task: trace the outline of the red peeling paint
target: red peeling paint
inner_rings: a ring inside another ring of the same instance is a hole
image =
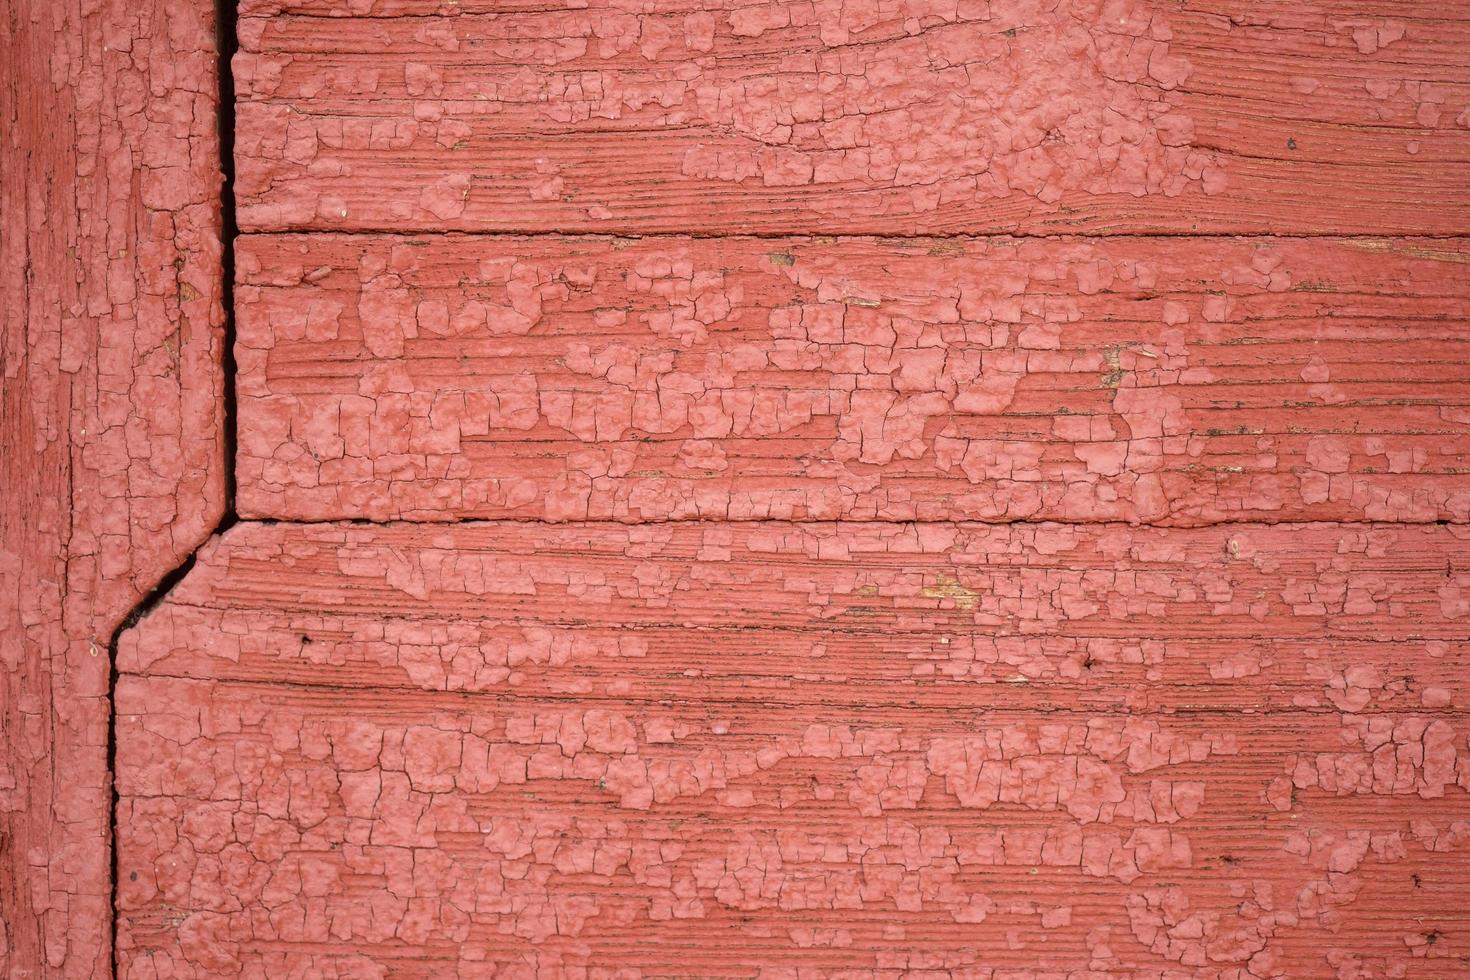
[[[551,5],[427,0],[250,0],[241,23],[239,142],[241,224],[249,230],[415,230],[740,233],[1171,232],[1458,234],[1470,219],[1462,168],[1470,143],[1461,112],[1470,100],[1470,23],[1461,7],[1426,0],[1345,8],[1332,0],[1189,0],[819,0],[765,3],[713,0],[652,4],[591,0]]]
[[[112,962],[111,799],[108,650],[114,631],[144,594],[193,551],[218,523],[224,504],[219,166],[213,4],[194,0],[23,1],[0,12],[0,399],[0,960],[0,977],[98,978],[110,975]]]
[[[122,952],[169,975],[497,976],[506,973],[763,975],[795,970],[895,975],[922,968],[982,976],[1088,969],[1107,978],[1186,968],[1201,976],[1322,976],[1324,945],[1402,967],[1415,961],[1401,940],[1422,919],[1447,937],[1434,953],[1459,957],[1470,917],[1447,897],[1466,886],[1470,752],[1463,717],[1470,663],[1464,606],[1435,584],[1464,563],[1467,527],[1321,524],[1165,529],[1115,525],[708,522],[643,524],[241,525],[205,550],[190,577],[120,647],[120,865],[136,871],[121,891]],[[1427,705],[1420,685],[1445,692]]]
[[[1452,3],[1192,0],[566,0],[241,0],[233,64],[239,238],[234,269],[235,377],[223,378],[217,63],[212,7],[193,0],[62,2],[0,16],[2,453],[11,470],[0,512],[0,976],[138,978],[661,976],[1170,980],[1470,976],[1470,548],[1470,15]],[[224,460],[225,384],[238,396],[234,459]]]
[[[671,519],[1102,520],[1194,525],[1240,519],[1470,520],[1470,347],[1470,254],[1462,240],[1019,239],[879,240],[516,237],[276,235],[242,238],[238,264],[240,443],[237,461],[242,515],[299,519]]]

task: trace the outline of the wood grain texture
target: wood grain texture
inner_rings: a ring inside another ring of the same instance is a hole
[[[967,976],[1452,976],[1467,968],[1465,792],[1470,785],[1464,710],[1470,641],[1470,576],[1462,528],[1321,524],[1149,530],[1124,526],[715,523],[556,526],[521,523],[451,525],[240,525],[206,547],[187,580],[121,641],[119,731],[121,954],[132,975],[494,976],[524,973],[725,976],[953,974]]]
[[[1242,7],[1219,0],[1064,0],[739,3],[690,0],[656,5],[588,0],[568,4],[247,2],[237,59],[240,220],[244,228],[734,233],[1227,232],[1450,234],[1470,232],[1470,13],[1460,4],[1271,0]]]
[[[22,2],[0,11],[0,624],[0,977],[96,978],[111,976],[111,775],[108,768],[110,640],[128,611],[218,523],[224,500],[219,172],[213,3],[196,0],[127,0]]]
[[[424,237],[247,235],[238,246],[239,504],[244,517],[450,520],[464,517],[566,519],[1061,519],[1196,524],[1239,519],[1470,520],[1470,252],[1464,240],[1141,239],[961,240]]]
[[[116,955],[123,977],[945,977],[1143,980],[1470,976],[1470,728],[1470,370],[1470,8],[1422,1],[1225,0],[671,0],[241,0],[237,84],[238,246],[238,525],[201,545],[190,573],[118,642]],[[153,566],[197,542],[219,483],[190,483],[170,453],[218,401],[217,374],[142,370],[36,320],[20,349],[33,359],[60,336],[62,372],[101,379],[58,408],[52,485],[150,502],[99,530],[45,510],[34,530],[5,512],[5,594],[136,596]],[[142,198],[151,223],[134,243],[83,209],[75,262],[87,317],[123,304],[157,259],[178,270],[177,309],[131,310],[125,329],[178,328],[146,349],[194,351],[217,298],[190,279],[199,225],[149,198],[158,176],[192,216],[212,103],[193,71],[200,19],[162,1],[129,21],[108,1],[76,35],[102,47],[45,61],[96,98],[88,59],[161,74],[116,85],[121,139],[98,156]],[[28,814],[0,839],[10,972],[105,973],[87,891],[97,839],[98,725],[52,737],[84,818],[56,833],[36,827],[53,787],[40,725],[72,722],[25,689],[1,717],[37,723],[0,766],[0,808]],[[15,620],[71,658],[107,618],[49,620],[22,602]],[[60,539],[55,578],[11,570]],[[6,392],[6,439],[39,387]],[[210,477],[215,432],[187,443]],[[64,291],[22,308],[84,309]],[[186,412],[172,414],[174,392],[208,392]],[[110,251],[85,243],[99,221]]]

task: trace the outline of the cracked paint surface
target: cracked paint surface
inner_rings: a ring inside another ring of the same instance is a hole
[[[446,520],[467,517],[634,521],[672,519],[1103,520],[1195,524],[1231,519],[1465,521],[1470,517],[1470,337],[1470,256],[1462,240],[854,239],[513,238],[288,235],[243,237],[237,267],[240,512],[248,517]]]
[[[516,11],[481,3],[246,3],[235,67],[239,93],[239,215],[246,230],[316,229],[916,233],[1025,230],[1455,233],[1469,216],[1456,166],[1470,143],[1470,23],[1457,8],[1416,0],[1380,16],[1352,16],[1330,3],[1181,4],[1135,0],[816,0],[794,3],[682,2],[670,5],[592,0]]]
[[[239,217],[249,234],[238,253],[238,506],[246,521],[200,544],[225,509],[213,14],[186,0],[32,5],[0,20],[5,142],[1,451],[20,465],[1,512],[0,975],[97,976],[164,977],[724,976],[1229,978],[1455,976],[1470,971],[1467,684],[1466,263],[1470,22],[1455,4],[1184,0],[928,0],[515,4],[486,0],[243,0],[236,73]],[[107,772],[107,639],[158,577],[192,555],[191,571],[118,642],[115,773]],[[108,866],[109,775],[118,789],[115,909]],[[997,231],[1118,237],[974,238]]]
[[[112,957],[108,643],[131,607],[200,544],[219,519],[224,497],[219,179],[213,5],[185,0],[69,2],[8,4],[0,22],[0,318],[0,811],[0,977],[109,977]]]
[[[1319,524],[1170,529],[1110,525],[768,524],[241,525],[205,549],[192,575],[120,645],[122,949],[131,976],[484,976],[602,972],[756,976],[819,973],[1017,976],[1085,969],[1093,976],[1440,976],[1464,968],[1466,916],[1448,897],[1464,887],[1470,757],[1462,711],[1469,649],[1462,528]]]

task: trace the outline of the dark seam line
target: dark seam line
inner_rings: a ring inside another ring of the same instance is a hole
[[[470,515],[439,518],[403,517],[341,517],[299,518],[249,514],[229,522],[259,526],[306,527],[419,527],[434,529],[464,526],[539,525],[548,528],[572,529],[589,527],[626,528],[652,528],[702,524],[755,525],[769,524],[805,528],[828,526],[877,525],[896,527],[965,526],[979,529],[1034,526],[1087,527],[1178,532],[1193,531],[1204,532],[1214,528],[1330,526],[1352,528],[1415,528],[1463,526],[1470,522],[1445,518],[1374,520],[1367,518],[1258,517],[1240,516],[1208,521],[1133,521],[1117,518],[1088,519],[1063,517],[1023,517],[897,518],[877,516],[827,518],[795,517],[762,517],[730,518],[717,515],[655,518],[580,517],[561,519],[517,515],[494,516]]]
[[[242,231],[246,237],[295,236],[345,236],[384,237],[398,239],[464,237],[492,238],[641,240],[646,239],[792,241],[808,240],[821,243],[868,240],[883,243],[922,245],[937,242],[960,242],[993,243],[1010,239],[1018,241],[1041,240],[1178,239],[1260,241],[1309,241],[1338,240],[1346,243],[1394,240],[1450,242],[1470,239],[1470,228],[1448,232],[1369,231],[1353,230],[1323,232],[1158,230],[1136,232],[1081,229],[1049,232],[1030,232],[1022,230],[937,232],[904,234],[875,231],[846,231],[837,233],[814,231],[733,231],[664,229],[647,231],[587,228],[529,228],[413,227],[378,225],[339,228],[315,225],[287,226],[256,225]]]

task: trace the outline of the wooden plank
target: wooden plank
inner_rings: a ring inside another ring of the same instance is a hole
[[[1071,713],[1038,720],[996,710],[983,721],[837,716],[825,724],[805,709],[774,707],[756,717],[725,708],[432,702],[422,698],[130,677],[118,689],[132,764],[121,771],[123,962],[188,975],[497,976],[509,972],[601,970],[656,975],[751,977],[799,970],[894,975],[921,968],[1122,978],[1167,973],[1214,977],[1269,963],[1288,976],[1330,976],[1346,964],[1396,968],[1409,978],[1458,975],[1465,957],[1463,790],[1428,800],[1292,787],[1282,774],[1304,763],[1371,769],[1364,723],[1320,717],[1150,720]],[[1377,716],[1401,733],[1382,747],[1389,758],[1445,749],[1441,724]],[[1410,788],[1440,763],[1405,764]],[[1288,807],[1283,813],[1263,797],[1278,780]]]
[[[112,975],[111,774],[109,770],[110,640],[128,612],[216,526],[224,507],[219,164],[214,6],[213,0],[113,0],[22,3],[0,14],[0,382],[0,977],[101,979]]]
[[[688,697],[690,684],[715,701],[762,701],[772,694],[801,705],[881,701],[944,709],[962,707],[983,685],[1014,684],[995,696],[1014,708],[1137,704],[1141,710],[1329,708],[1323,688],[1351,664],[1369,665],[1386,683],[1412,669],[1418,683],[1375,695],[1399,711],[1418,706],[1425,686],[1470,695],[1457,646],[1465,632],[1459,589],[1468,529],[1455,526],[1284,524],[1185,529],[1132,528],[1122,525],[689,522],[653,526],[471,522],[452,525],[243,525],[205,548],[191,575],[119,646],[120,671],[261,682],[439,690],[515,696],[593,696],[655,701]]]
[[[913,0],[886,5],[681,2],[656,7],[603,0],[564,4],[270,2],[246,3],[237,58],[240,220],[248,230],[286,229],[909,234],[1012,231],[1371,233],[1446,234],[1470,232],[1470,13],[1461,5],[1420,1],[1342,6],[1321,0],[1253,3],[1247,12],[1218,0],[980,4]]]
[[[1184,529],[1046,525],[695,523],[642,527],[519,523],[453,525],[240,525],[203,550],[191,576],[120,644],[118,773],[123,961],[174,973],[437,976],[604,969],[750,977],[776,969],[1089,971],[1092,976],[1322,975],[1356,968],[1409,977],[1446,975],[1465,964],[1467,862],[1465,704],[1470,642],[1465,530],[1451,526],[1287,525]]]
[[[1237,520],[1470,520],[1470,251],[1465,240],[1142,239],[1058,240],[649,239],[246,235],[239,244],[239,508],[245,517],[448,520],[462,517],[561,519],[1065,519],[1193,524]]]

